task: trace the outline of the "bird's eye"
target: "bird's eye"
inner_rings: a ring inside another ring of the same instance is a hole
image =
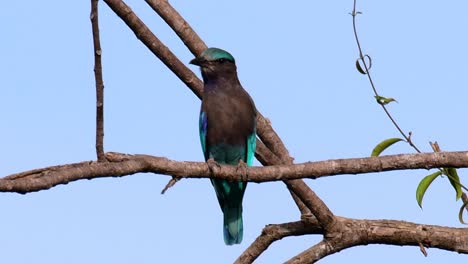
[[[227,62],[227,60],[223,58],[221,58],[217,60],[219,63],[223,63]]]

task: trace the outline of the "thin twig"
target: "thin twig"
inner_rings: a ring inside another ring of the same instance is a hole
[[[468,197],[466,193],[464,191],[461,198],[463,200],[461,201],[465,204],[468,203]],[[466,209],[465,210],[468,212],[468,206],[464,208]]]
[[[353,5],[352,18],[353,30],[355,38],[359,53],[359,58],[363,65],[371,86],[376,97],[380,96],[375,86],[370,72],[370,68],[365,59],[366,55],[363,54],[362,50],[357,31],[356,22],[356,17],[361,13],[356,11],[357,0],[354,0]],[[410,134],[406,134],[398,124],[388,110],[385,104],[379,103],[382,108],[394,126],[404,138],[408,144],[412,147],[420,154],[421,152],[417,146],[413,144],[411,139]]]
[[[166,191],[170,188],[174,186],[181,178],[175,177],[173,176],[172,178],[163,189],[161,192],[161,194],[165,194]]]
[[[421,243],[419,243],[419,247],[422,254],[426,257],[428,256],[428,254],[423,244]]]
[[[372,78],[370,71],[370,65],[368,65],[365,59],[367,55],[363,54],[362,50],[357,31],[356,22],[356,16],[362,13],[356,11],[357,0],[354,0],[353,5],[352,17],[353,29],[354,34],[359,53],[359,59],[362,63],[364,67],[364,73],[367,75],[368,79],[376,98],[380,97],[377,90]],[[410,133],[406,134],[393,117],[387,108],[384,103],[379,103],[383,110],[394,126],[398,131],[404,138],[407,143],[418,153],[422,153],[418,147],[414,144],[411,137],[413,133],[409,132]],[[454,183],[458,185],[465,190],[467,190],[467,188],[451,175],[445,172],[442,168],[438,168],[438,170],[451,179]],[[435,153],[438,150],[434,149]]]
[[[103,145],[104,131],[104,86],[102,72],[102,66],[101,59],[102,51],[100,43],[100,39],[98,19],[98,0],[91,0],[91,11],[90,18],[92,26],[93,39],[94,49],[94,68],[96,88],[96,142],[95,144],[97,157],[98,161],[105,161],[104,149]]]

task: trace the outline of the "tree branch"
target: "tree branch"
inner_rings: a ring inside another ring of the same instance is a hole
[[[120,17],[135,34],[138,39],[174,73],[182,82],[187,85],[198,98],[201,98],[203,88],[203,84],[192,71],[185,66],[185,64],[180,61],[150,30],[122,0],[104,0],[109,7]]]
[[[104,126],[104,114],[103,116],[104,108],[104,86],[102,72],[102,68],[101,57],[102,51],[100,43],[100,39],[98,19],[98,0],[91,0],[91,11],[90,18],[92,26],[93,39],[94,51],[94,68],[96,88],[96,143],[95,143],[97,158],[98,161],[105,161],[104,148],[103,149]]]
[[[289,180],[285,182],[289,190],[296,194],[299,198],[307,207],[316,218],[326,234],[334,227],[335,222],[335,218],[333,214],[326,204],[312,191],[312,189],[307,186],[303,180],[299,180]],[[286,165],[289,166],[296,166],[294,165]]]
[[[322,240],[307,250],[287,261],[286,264],[312,263],[313,263],[327,256],[337,252],[337,251],[332,248],[327,240]]]
[[[325,257],[350,247],[372,244],[381,244],[401,246],[412,246],[434,248],[458,252],[459,253],[468,254],[468,228],[455,228],[432,225],[425,225],[403,221],[389,220],[378,220],[354,219],[342,217],[336,217],[338,229],[327,236],[320,242],[299,254],[285,263],[313,263]],[[312,234],[321,234],[324,232],[319,223],[313,218],[309,218],[302,221],[267,226],[263,229],[261,234],[236,261],[235,264],[251,263],[274,242],[290,236],[298,236]]]
[[[145,0],[150,7],[167,23],[179,37],[194,56],[198,56],[208,47],[204,42],[185,20],[169,3],[167,0]]]
[[[235,264],[247,263],[251,263],[257,259],[273,242],[280,240],[285,237],[294,236],[298,236],[308,234],[322,234],[323,231],[316,219],[313,219],[312,222],[303,221],[299,221],[281,224],[274,224],[268,225],[262,230],[261,234],[238,258],[235,262]]]
[[[337,231],[320,242],[291,259],[286,263],[290,264],[309,263],[313,263],[327,256],[340,251],[344,249],[356,246],[372,244],[381,244],[403,246],[418,246],[422,245],[429,248],[435,248],[468,254],[468,228],[458,228],[418,224],[404,221],[388,220],[365,220],[337,217],[337,221],[340,227]]]
[[[108,161],[104,163],[91,161],[48,167],[10,175],[0,179],[0,192],[13,192],[24,193],[45,190],[60,184],[64,184],[81,179],[89,179],[107,177],[120,177],[140,173],[149,173],[162,174],[179,178],[210,178],[211,172],[205,162],[181,162],[170,160],[166,158],[146,155],[132,155],[110,152],[105,154]],[[343,159],[309,162],[291,165],[278,165],[262,167],[247,167],[248,182],[262,182],[308,178],[314,179],[341,174],[357,174],[395,170],[416,169],[426,169],[442,167],[468,167],[468,152],[437,152],[439,153],[405,154],[376,157]],[[213,177],[232,181],[239,180],[240,176],[236,166],[222,165]],[[295,186],[296,189],[302,186]]]

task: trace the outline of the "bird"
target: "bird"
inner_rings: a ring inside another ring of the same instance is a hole
[[[205,160],[211,169],[210,165],[235,165],[246,170],[246,166],[252,166],[256,147],[256,119],[257,111],[253,100],[242,86],[238,78],[236,65],[234,57],[227,51],[217,48],[208,48],[189,63],[200,67],[204,85],[199,121],[199,130],[200,140]],[[221,179],[211,179],[212,186],[214,187],[219,204],[223,213],[223,229],[224,241],[226,245],[240,244],[243,236],[242,202],[247,185],[246,181],[241,180],[235,181],[229,181]]]

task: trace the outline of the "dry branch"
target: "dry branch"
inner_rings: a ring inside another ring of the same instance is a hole
[[[197,56],[203,52],[207,47],[207,46],[180,14],[171,6],[167,0],[145,0],[148,4],[173,30],[179,37],[194,56]]]
[[[292,222],[288,223],[280,224],[274,224],[268,225],[262,230],[261,235],[257,237],[255,241],[243,252],[235,262],[236,264],[245,263],[251,263],[259,257],[261,253],[268,249],[269,246],[274,242],[280,240],[285,237],[293,236],[297,236],[309,234],[322,234],[323,230],[320,226],[318,222],[313,218],[312,222],[303,220],[303,221]]]
[[[314,262],[326,256],[347,248],[359,245],[376,244],[423,246],[429,248],[438,248],[466,254],[468,250],[468,228],[453,228],[428,225],[421,225],[402,221],[384,220],[361,220],[338,217],[333,217],[334,221],[332,227],[326,230],[322,227],[323,223],[313,219],[299,222],[272,226],[265,228],[262,234],[239,258],[238,263],[250,263],[274,242],[287,236],[324,233],[324,240],[290,260],[290,263],[309,263]],[[209,169],[205,162],[178,162],[163,158],[144,155],[130,155],[115,153],[106,153],[106,159],[110,162],[84,162],[60,166],[55,166],[16,174],[0,179],[0,191],[6,191],[23,193],[40,190],[47,189],[58,184],[65,184],[73,180],[123,176],[140,172],[150,172],[183,177],[198,178],[207,177],[202,175],[209,175]],[[279,179],[271,173],[282,172],[282,177],[289,177],[298,173],[310,177],[320,177],[316,175],[309,175],[309,173],[322,172],[320,176],[333,175],[344,173],[364,173],[383,170],[449,167],[468,167],[468,152],[442,152],[436,153],[385,156],[359,159],[346,159],[304,163],[302,164],[247,168],[250,180],[259,182]],[[234,166],[222,166],[215,177],[234,180],[239,177]],[[328,166],[328,172],[322,171]]]
[[[411,246],[443,249],[460,253],[468,254],[468,228],[454,228],[441,226],[420,224],[403,221],[389,220],[378,220],[354,219],[336,216],[337,228],[334,232],[328,233],[322,241],[299,254],[285,263],[313,263],[327,256],[351,247],[372,244],[381,244],[403,246]],[[236,261],[235,264],[247,263],[251,263],[274,242],[289,236],[298,236],[312,234],[322,234],[325,232],[314,218],[301,221],[275,225],[269,225],[264,228],[261,234]]]
[[[102,66],[101,59],[102,51],[100,43],[99,25],[98,18],[98,0],[91,0],[91,11],[90,18],[92,26],[93,39],[94,51],[94,67],[96,91],[96,142],[95,144],[97,157],[98,161],[104,161],[105,159],[103,144],[104,130],[104,86],[102,72]]]
[[[371,244],[381,244],[403,246],[415,246],[419,248],[422,245],[428,248],[436,248],[466,254],[468,254],[468,228],[458,228],[430,225],[418,224],[404,221],[388,220],[366,220],[337,217],[337,231],[327,235],[324,240],[304,251],[287,262],[288,264],[313,263],[327,256],[335,253],[347,248]]]
[[[119,177],[131,175],[137,173],[150,173],[161,174],[181,178],[210,178],[210,170],[205,162],[181,162],[170,160],[166,158],[147,155],[132,155],[110,152],[105,154],[108,162],[85,161],[78,163],[43,168],[10,175],[0,179],[0,192],[13,192],[24,193],[45,190],[60,184],[64,184],[81,179],[89,179],[107,177]],[[347,174],[358,174],[396,170],[415,169],[426,169],[442,167],[468,167],[468,152],[441,152],[435,153],[393,155],[377,157],[342,159],[311,162],[289,165],[278,165],[263,167],[247,167],[248,182],[262,182],[308,178],[315,179],[328,176]],[[239,180],[240,176],[235,166],[220,166],[213,177],[230,180]]]

